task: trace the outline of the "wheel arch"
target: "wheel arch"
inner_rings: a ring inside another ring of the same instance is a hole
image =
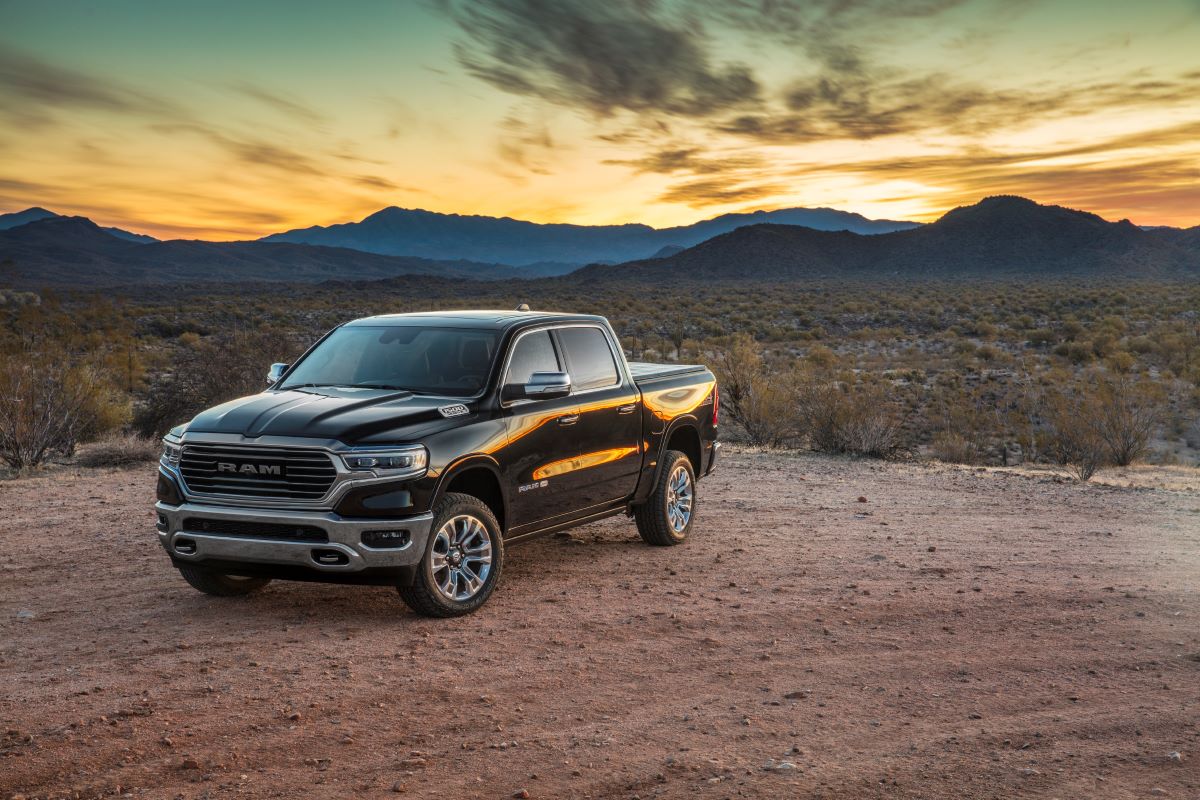
[[[507,530],[507,498],[504,492],[498,465],[494,459],[481,455],[474,455],[461,458],[446,468],[439,480],[434,495],[432,505],[436,506],[448,492],[459,492],[476,497],[491,509],[500,525],[502,533]]]
[[[702,473],[703,452],[698,423],[695,417],[688,416],[674,420],[664,435],[658,458],[660,471],[662,467],[663,455],[669,450],[677,450],[687,455],[692,465],[694,474],[699,478]]]

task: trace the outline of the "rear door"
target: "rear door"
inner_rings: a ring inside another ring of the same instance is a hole
[[[578,421],[578,401],[569,395],[560,399],[503,401],[502,406],[507,433],[507,445],[497,456],[509,496],[510,532],[518,534],[552,517],[561,515],[573,507],[575,500],[567,495],[567,484],[557,478],[556,465],[570,462],[578,453],[578,438],[573,434]],[[549,331],[543,328],[519,333],[511,348],[511,352],[501,386],[526,383],[533,372],[562,372],[567,370]]]
[[[641,466],[641,430],[640,393],[618,363],[617,344],[606,329],[598,325],[578,324],[555,328],[555,336],[572,380],[572,393],[579,416],[573,435],[580,449],[575,462],[562,465],[561,479],[565,486],[563,490],[578,510],[607,505],[631,496],[636,486]]]

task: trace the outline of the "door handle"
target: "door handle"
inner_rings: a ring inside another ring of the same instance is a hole
[[[566,415],[558,417],[558,423],[563,426],[567,426],[575,424],[579,419],[580,414],[573,414],[571,415]]]
[[[630,404],[624,405],[617,408],[617,413],[622,415],[627,414],[633,413],[636,408],[636,403],[632,403]]]

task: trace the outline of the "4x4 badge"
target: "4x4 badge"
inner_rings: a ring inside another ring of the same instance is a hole
[[[466,415],[470,413],[468,407],[463,404],[454,404],[440,407],[438,410],[444,417],[449,418]]]

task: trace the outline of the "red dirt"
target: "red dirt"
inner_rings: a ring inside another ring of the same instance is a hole
[[[169,566],[152,530],[153,470],[64,472],[0,484],[0,797],[106,796],[122,792],[135,797],[383,797],[400,790],[419,797],[710,797],[939,798],[1200,796],[1200,493],[1079,485],[1029,475],[736,452],[700,488],[700,518],[688,544],[668,549],[646,547],[624,517],[511,549],[502,584],[485,609],[469,618],[438,622],[412,616],[391,589],[276,583],[252,599],[218,600],[193,592]]]

